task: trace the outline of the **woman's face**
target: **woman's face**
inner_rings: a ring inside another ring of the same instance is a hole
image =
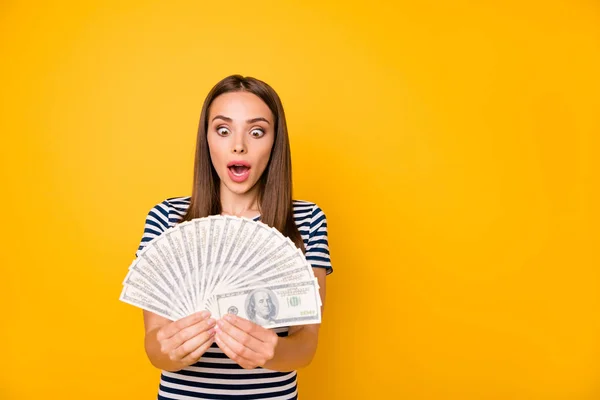
[[[221,95],[214,99],[209,110],[207,137],[210,154],[213,165],[221,181],[221,190],[227,190],[236,194],[244,194],[253,189],[264,171],[268,163],[275,136],[274,117],[267,105],[257,96],[248,92],[229,92]]]

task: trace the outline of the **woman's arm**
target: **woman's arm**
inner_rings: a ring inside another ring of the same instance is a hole
[[[316,352],[320,324],[315,324],[290,327],[287,337],[279,337],[273,331],[236,316],[228,315],[217,323],[217,333],[215,338],[220,348],[233,360],[243,367],[249,369],[259,366],[273,370],[284,372],[290,371],[307,366],[312,360]],[[318,280],[322,305],[321,312],[323,317],[326,290],[325,283],[326,270],[322,268],[313,268],[314,273]]]

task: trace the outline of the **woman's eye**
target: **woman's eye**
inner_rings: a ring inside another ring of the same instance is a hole
[[[229,131],[227,128],[224,127],[221,127],[217,128],[217,133],[222,136],[228,135]]]
[[[262,137],[264,135],[264,131],[261,129],[254,129],[249,133],[254,137]]]

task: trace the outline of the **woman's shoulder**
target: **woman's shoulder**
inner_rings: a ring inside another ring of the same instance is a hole
[[[314,208],[318,206],[313,202],[308,201],[304,200],[292,200],[294,215],[296,217],[299,215],[304,215],[308,213],[310,215],[314,209]]]
[[[188,209],[186,208],[190,206],[191,196],[180,196],[178,197],[173,197],[165,199],[163,203],[167,204],[171,207],[177,209],[183,209],[181,208]]]
[[[164,200],[154,206],[154,208],[161,208],[170,211],[186,211],[190,204],[191,196],[181,196],[177,197],[171,197]]]
[[[171,227],[180,221],[185,215],[190,204],[191,196],[180,196],[178,197],[170,197],[154,205],[149,212],[148,218],[151,218],[155,220],[165,229]]]
[[[313,211],[322,211],[319,205],[314,202],[303,200],[295,199],[294,201],[293,199],[293,204],[294,212],[298,211],[302,211],[303,212],[308,210]]]
[[[310,201],[304,200],[293,200],[293,208],[294,218],[297,224],[301,224],[304,222],[309,222],[319,218],[324,214],[323,210],[315,203]]]

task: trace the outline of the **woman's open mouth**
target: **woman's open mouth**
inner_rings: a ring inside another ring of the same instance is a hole
[[[250,168],[251,168],[249,164],[245,162],[234,161],[227,164],[229,176],[234,182],[240,183],[246,180],[249,176]]]

